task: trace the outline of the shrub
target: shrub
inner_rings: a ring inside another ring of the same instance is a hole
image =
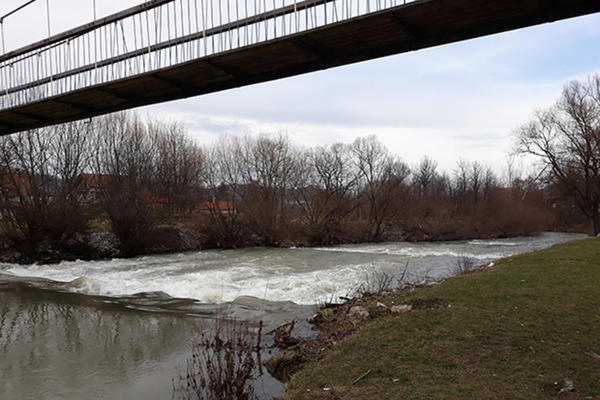
[[[200,342],[193,346],[191,358],[187,362],[187,371],[173,381],[173,398],[185,400],[246,400],[255,399],[253,380],[260,365],[260,352],[261,328],[257,336],[251,334],[246,323],[218,318],[216,322],[214,331],[202,334]]]

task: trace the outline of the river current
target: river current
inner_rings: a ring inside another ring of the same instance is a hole
[[[262,319],[268,329],[291,319],[305,320],[314,310],[313,304],[351,294],[367,275],[382,271],[413,283],[438,281],[452,275],[465,260],[474,265],[491,264],[497,259],[549,247],[555,244],[585,237],[578,234],[547,233],[535,237],[431,243],[393,243],[361,244],[316,248],[271,249],[257,248],[222,251],[217,250],[92,262],[65,262],[55,265],[28,265],[0,264],[0,399],[171,399],[172,381],[185,365],[192,344],[214,316],[218,314],[248,321],[253,327]],[[267,399],[283,389],[269,378],[260,382]]]

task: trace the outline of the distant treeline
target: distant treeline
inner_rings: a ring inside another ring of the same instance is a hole
[[[555,228],[564,229],[582,220],[568,201],[557,195],[551,186],[543,187],[534,179],[520,177],[509,169],[502,180],[485,164],[460,161],[450,174],[438,171],[436,161],[426,158],[412,167],[393,154],[374,136],[356,139],[353,143],[306,148],[292,144],[285,136],[263,136],[226,139],[208,147],[201,147],[177,124],[141,120],[133,114],[119,113],[89,121],[75,122],[0,138],[0,249],[17,249],[32,260],[41,247],[80,257],[86,257],[85,238],[90,232],[110,231],[119,239],[119,255],[128,256],[155,251],[176,250],[183,231],[196,238],[194,247],[213,247],[311,245],[390,240],[438,240],[525,235]]]

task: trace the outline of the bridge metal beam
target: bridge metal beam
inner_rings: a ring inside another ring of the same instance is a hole
[[[169,85],[170,86],[182,91],[186,91],[190,89],[190,83],[186,84],[185,82],[180,81],[169,78],[157,74],[153,74],[149,77],[158,81],[163,82]]]
[[[46,124],[52,122],[51,118],[34,113],[27,112],[16,110],[8,110],[10,113],[27,118],[28,119],[32,120]],[[5,122],[1,122],[0,124],[5,124]]]
[[[133,96],[130,94],[125,94],[119,91],[115,91],[115,90],[104,87],[94,87],[93,89],[99,92],[106,94],[110,96],[115,97],[124,101],[132,102],[138,100],[138,96]]]
[[[56,103],[61,104],[80,111],[81,112],[89,112],[93,111],[93,108],[87,106],[80,103],[71,102],[63,99],[54,99],[53,102]]]
[[[329,49],[325,49],[318,43],[314,40],[307,36],[303,37],[297,37],[293,39],[293,43],[300,48],[307,51],[317,57],[321,63],[323,67],[332,64],[334,60],[333,51]]]
[[[408,38],[408,40],[416,42],[422,35],[423,33],[422,29],[418,28],[415,26],[406,22],[396,13],[390,13],[390,18],[400,32]]]
[[[237,80],[244,78],[247,75],[239,70],[223,64],[211,58],[207,58],[203,60],[204,63],[209,65],[215,69],[228,75],[232,77]]]

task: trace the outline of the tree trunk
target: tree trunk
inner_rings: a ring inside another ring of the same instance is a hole
[[[600,210],[598,209],[598,205],[596,205],[595,209],[592,213],[593,231],[593,235],[594,237],[599,235],[600,233]]]

